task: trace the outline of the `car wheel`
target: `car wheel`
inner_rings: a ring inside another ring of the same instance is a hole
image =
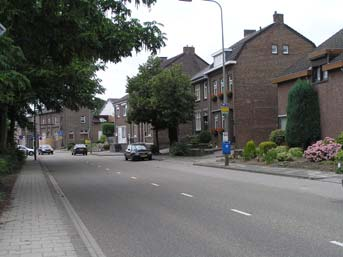
[[[33,152],[29,152],[29,156],[32,156],[34,153]]]
[[[150,156],[149,155],[148,160],[152,160],[152,156]]]
[[[126,156],[125,155],[125,160],[128,161],[128,157]]]

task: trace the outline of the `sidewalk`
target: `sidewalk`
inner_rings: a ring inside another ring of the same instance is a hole
[[[229,163],[229,166],[225,166],[223,157],[211,155],[211,157],[207,158],[203,158],[199,160],[194,161],[193,165],[226,169],[243,171],[247,172],[260,173],[274,175],[291,177],[300,178],[306,179],[319,180],[327,182],[337,183],[342,184],[343,174],[336,174],[332,172],[321,171],[315,170],[302,169],[286,168],[273,167],[269,166],[251,165],[234,163]]]
[[[48,256],[65,257],[90,256],[88,252],[60,202],[55,197],[55,193],[51,192],[46,178],[38,161],[28,160],[19,175],[12,193],[13,200],[11,206],[0,218],[0,257],[44,257]]]

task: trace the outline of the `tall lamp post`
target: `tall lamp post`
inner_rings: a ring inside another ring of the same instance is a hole
[[[221,24],[222,44],[222,67],[223,81],[224,95],[223,100],[223,104],[226,108],[228,106],[227,91],[227,81],[225,65],[225,58],[224,39],[224,33],[223,18],[223,14],[222,7],[217,1],[213,0],[203,0],[201,1],[211,2],[217,4],[220,9],[221,17]],[[223,113],[224,115],[224,128],[223,139],[226,139],[228,142],[228,113]],[[229,162],[229,158],[228,154],[225,154],[225,166],[228,166]],[[192,0],[178,0],[181,1],[188,2],[192,2]]]

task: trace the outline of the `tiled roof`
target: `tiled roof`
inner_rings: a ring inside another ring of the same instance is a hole
[[[184,53],[182,53],[174,57],[170,58],[166,60],[161,63],[161,67],[164,68],[168,67],[173,64],[173,63],[184,55]]]
[[[329,49],[343,49],[343,29],[342,29],[336,33],[332,36],[317,47],[316,50]]]

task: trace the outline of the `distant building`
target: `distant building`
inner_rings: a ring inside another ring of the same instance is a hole
[[[213,54],[213,63],[197,74],[192,77],[193,90],[196,97],[196,102],[193,125],[193,132],[198,133],[204,130],[210,130],[213,135],[213,142],[220,146],[222,139],[223,122],[224,118],[221,112],[221,107],[225,93],[228,97],[229,113],[229,138],[237,148],[243,147],[248,140],[252,139],[257,143],[268,139],[270,132],[278,127],[277,110],[277,88],[272,82],[272,78],[276,77],[281,71],[288,67],[304,54],[312,51],[315,47],[314,43],[284,23],[284,15],[275,12],[273,16],[273,23],[264,28],[257,30],[244,30],[244,37],[230,47],[225,49],[225,64],[228,86],[228,91],[224,92],[222,69],[222,58],[223,54],[221,50]]]
[[[287,121],[287,112],[288,92],[298,79],[308,80],[318,93],[320,109],[321,132],[322,137],[329,136],[335,138],[343,129],[343,29],[342,29],[328,39],[308,54],[304,54],[303,57],[294,62],[289,68],[285,70],[274,79],[273,83],[277,84],[278,94],[278,111],[279,127],[285,130]]]

